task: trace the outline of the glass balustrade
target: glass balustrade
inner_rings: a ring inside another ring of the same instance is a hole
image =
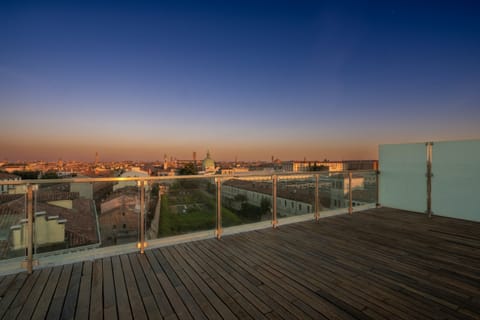
[[[160,239],[208,231],[203,237],[221,236],[224,228],[237,227],[247,231],[251,224],[252,228],[265,227],[289,222],[289,218],[298,217],[306,220],[320,217],[324,211],[341,209],[346,213],[350,203],[349,192],[350,183],[352,188],[352,207],[376,203],[377,181],[375,171],[352,172],[351,179],[348,172],[331,173],[325,172],[314,172],[262,175],[249,174],[237,176],[229,175],[111,178],[72,178],[49,180],[28,180],[14,182],[10,192],[0,194],[0,248],[1,260],[29,256],[29,214],[31,215],[32,259],[41,260],[53,254],[57,256],[80,251],[91,252],[96,249],[137,250],[143,251],[150,241],[156,245]]]

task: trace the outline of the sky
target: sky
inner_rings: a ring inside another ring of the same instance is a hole
[[[213,158],[220,160],[268,160],[273,156],[282,160],[316,159],[320,160],[377,159],[378,144],[468,139],[480,139],[480,2],[476,1],[261,1],[83,1],[53,2],[1,1],[0,9],[0,160],[94,160],[97,151],[101,160],[163,160],[164,154],[181,159],[190,159],[194,150],[201,159],[209,149]]]

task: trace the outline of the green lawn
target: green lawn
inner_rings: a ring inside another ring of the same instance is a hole
[[[198,190],[186,190],[188,194],[177,195],[169,199],[169,195],[162,195],[159,231],[158,237],[162,237],[204,230],[210,230],[215,228],[216,216],[216,202],[214,197],[210,194],[197,189]],[[241,218],[231,211],[226,208],[222,208],[222,223],[223,227],[241,224],[243,222]],[[187,213],[178,213],[172,212],[171,206],[187,204]],[[195,203],[199,205],[191,205]]]

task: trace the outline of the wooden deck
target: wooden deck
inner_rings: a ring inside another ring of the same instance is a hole
[[[219,241],[214,239],[149,250],[144,255],[131,254],[38,270],[30,275],[23,273],[0,277],[0,319],[57,319],[61,318],[92,319],[158,319],[162,318],[201,319],[267,318],[300,319],[310,318],[319,319],[480,319],[480,223],[475,223],[439,217],[428,218],[422,215],[384,208],[370,210],[350,216],[344,215],[322,219],[319,224],[308,222],[282,226],[276,230],[268,229],[229,236]]]

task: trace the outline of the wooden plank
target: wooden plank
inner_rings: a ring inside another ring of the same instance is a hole
[[[145,308],[147,315],[150,319],[158,317],[161,313],[158,307],[150,289],[149,284],[146,279],[142,269],[138,261],[137,256],[140,253],[136,253],[128,255],[130,262],[136,281],[138,287],[139,293],[143,301],[143,304]]]
[[[83,264],[81,263],[75,263],[73,266],[72,274],[66,296],[62,312],[61,319],[73,319],[75,315],[75,310],[76,308],[82,274]]]
[[[139,255],[137,257],[144,273],[153,295],[159,308],[162,317],[167,318],[172,317],[176,318],[175,313],[171,306],[165,293],[159,283],[156,277],[152,267],[149,263],[147,258],[145,254]]]
[[[213,304],[223,318],[236,318],[236,317],[244,319],[250,317],[245,311],[222,287],[223,283],[219,283],[209,276],[209,275],[196,260],[196,258],[189,254],[189,251],[185,250],[186,244],[174,246],[178,253],[183,259],[184,264],[188,263],[189,274],[192,274],[194,282],[198,283],[202,282],[202,291],[207,292],[209,299],[214,300]],[[203,287],[203,284],[207,285],[208,287]],[[229,310],[225,310],[226,307]]]
[[[188,310],[184,304],[178,293],[175,289],[173,285],[169,280],[163,269],[159,263],[154,252],[157,250],[147,250],[145,254],[154,273],[165,293],[168,299],[178,318],[185,319],[192,319],[192,318]]]
[[[133,317],[136,319],[147,319],[147,315],[144,308],[143,302],[140,295],[130,263],[129,259],[127,255],[121,255],[120,258],[124,274],[125,282],[127,290]]]
[[[8,311],[3,318],[7,319],[16,319],[22,308],[27,301],[29,295],[41,273],[42,272],[34,272],[28,276],[15,298],[10,305]]]
[[[317,288],[311,284],[319,285],[318,289],[322,287],[321,283],[316,280],[329,270],[327,267],[328,262],[324,259],[315,259],[302,261],[302,256],[295,257],[290,249],[290,259],[283,259],[281,264],[277,263],[278,258],[277,254],[273,254],[274,249],[266,250],[262,248],[255,248],[250,250],[260,251],[257,255],[265,258],[269,257],[268,261],[272,267],[277,269],[281,277],[286,276],[293,280],[298,282],[316,292]],[[328,289],[338,293],[345,278],[351,280],[357,277],[357,273],[345,274],[339,265],[335,265],[329,276],[333,281]],[[384,317],[390,318],[392,313],[399,317],[403,314],[396,309],[392,311],[384,310],[386,304],[383,300],[379,301],[376,308],[377,312],[384,313]],[[313,273],[304,273],[303,269],[297,270],[298,266],[310,265],[312,270],[321,270],[321,272]],[[370,287],[373,285],[359,284],[361,285],[346,284],[347,290],[353,287],[358,288],[354,292],[362,291],[364,287]],[[343,291],[346,298],[351,303],[357,301],[359,297],[351,294],[353,292]],[[377,297],[372,295],[370,297],[367,293],[368,300],[360,299],[369,305]],[[339,273],[343,274],[341,282],[334,280],[339,278]],[[322,262],[318,266],[314,266],[317,260]],[[357,310],[362,310],[365,308],[360,305]],[[386,294],[378,295],[380,298]],[[241,242],[236,246],[241,247]],[[376,318],[381,317],[377,313]],[[372,313],[371,308],[368,313]],[[268,273],[265,273],[268,278]],[[416,317],[419,317],[417,312]],[[412,318],[407,316],[407,319]],[[329,278],[322,278],[324,280]]]
[[[70,279],[73,268],[72,263],[67,265],[63,266],[61,274],[51,302],[50,307],[47,314],[46,319],[59,319],[61,315],[62,310]]]
[[[102,258],[103,283],[103,298],[104,302],[103,307],[103,315],[105,319],[118,319],[116,300],[114,279],[113,278],[113,271],[111,258]]]
[[[480,319],[480,224],[439,217],[428,219],[423,215],[385,208],[379,208],[351,215],[344,215],[323,219],[318,223],[307,222],[281,226],[277,230],[267,229],[224,237],[221,241],[213,239],[147,251],[145,255],[134,254],[72,265],[37,270],[30,276],[25,273],[0,277],[0,318],[58,319],[63,318],[116,318],[123,319],[163,317],[169,319],[216,318],[320,319],[324,318],[467,319]]]
[[[91,290],[90,309],[90,313],[89,315],[90,319],[103,319],[103,267],[102,260],[95,260],[92,265],[92,279]]]
[[[344,319],[350,318],[349,315],[336,306],[331,304],[323,299],[319,299],[314,293],[307,288],[303,287],[302,284],[297,283],[294,279],[283,278],[281,282],[288,286],[288,290],[289,290],[300,298],[320,313],[331,319],[340,317]],[[215,258],[212,255],[209,256],[213,259]]]
[[[211,250],[224,264],[229,263],[235,271],[237,271],[242,275],[248,275],[247,279],[254,279],[253,284],[259,289],[253,289],[259,298],[270,307],[281,315],[289,318],[293,318],[297,317],[301,319],[307,315],[301,311],[280,295],[277,294],[278,286],[273,290],[265,285],[266,282],[270,282],[270,280],[262,276],[258,271],[258,267],[252,262],[249,266],[245,262],[249,257],[245,254],[238,252],[237,247],[224,245],[222,242],[210,242]],[[291,294],[286,291],[287,296]]]
[[[201,308],[203,312],[208,319],[221,319],[221,316],[217,312],[205,294],[209,294],[213,301],[213,297],[217,298],[215,301],[218,307],[222,308],[220,305],[222,304],[218,299],[208,287],[203,284],[191,269],[187,269],[187,266],[183,262],[179,255],[170,248],[165,248],[164,252],[163,250],[164,255],[171,265],[176,265],[175,271],[176,273],[184,284],[185,288],[187,288],[194,299]],[[191,277],[195,277],[198,281],[197,282],[193,281]],[[228,315],[233,316],[230,311]],[[203,291],[199,288],[206,289]],[[186,273],[190,270],[190,274]]]
[[[75,319],[81,320],[83,319],[87,319],[89,315],[90,305],[91,289],[92,277],[92,273],[93,263],[90,261],[85,261],[83,264],[83,268],[80,283],[77,306],[76,305]]]
[[[21,289],[28,276],[26,272],[22,272],[22,273],[17,274],[10,284],[7,290],[7,291],[0,301],[0,317],[1,319],[4,315],[4,314],[8,312],[8,307],[9,309],[10,305],[15,298],[17,294]]]
[[[262,313],[255,308],[228,283],[223,280],[223,278],[211,268],[198,256],[194,253],[188,245],[184,245],[182,248],[188,255],[190,263],[195,267],[198,273],[209,285],[235,314],[238,318],[245,319],[254,317],[259,318],[263,317]]]
[[[0,299],[2,299],[5,295],[11,284],[14,280],[16,276],[16,274],[13,274],[5,276],[2,277],[2,281],[0,284]]]
[[[46,318],[49,307],[54,295],[63,267],[61,265],[56,267],[52,268],[51,272],[45,287],[37,304],[33,314],[32,319],[38,320]]]
[[[206,318],[200,306],[196,302],[189,291],[185,287],[182,282],[178,277],[175,272],[173,266],[171,266],[163,254],[161,249],[153,251],[155,256],[159,262],[166,275],[183,301],[185,305],[194,319],[206,319]]]
[[[192,242],[189,247],[190,249],[189,253],[194,254],[198,253],[197,257],[201,259],[201,262],[210,269],[210,276],[218,281],[225,283],[224,287],[231,296],[240,303],[247,313],[249,313],[253,318],[258,319],[265,318],[265,314],[272,311],[269,307],[262,302],[253,294],[239,282],[223,269],[222,266],[212,260],[210,256],[205,255],[202,250],[200,245]]]
[[[134,319],[133,318],[125,282],[124,275],[122,267],[119,256],[113,256],[111,259],[113,271],[113,276],[115,287],[115,295],[118,312],[118,318],[124,320]]]
[[[29,295],[26,301],[22,305],[22,309],[18,316],[18,319],[29,319],[31,318],[39,300],[47,284],[48,279],[53,268],[47,268],[38,271],[40,275]],[[11,316],[6,316],[4,317],[8,318]]]

